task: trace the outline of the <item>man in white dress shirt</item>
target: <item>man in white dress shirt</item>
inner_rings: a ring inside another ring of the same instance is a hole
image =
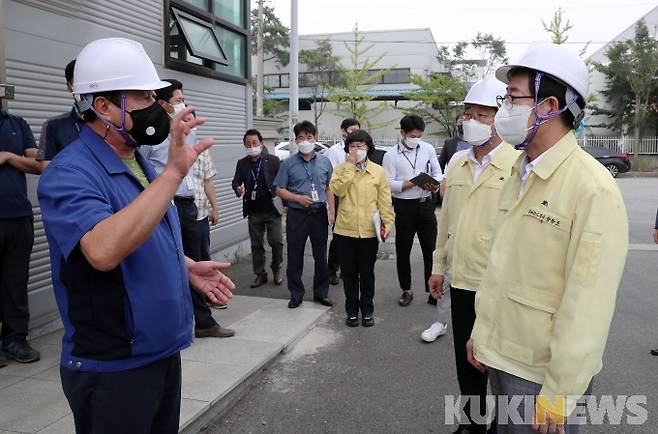
[[[393,198],[393,204],[396,216],[395,223],[395,238],[398,278],[402,293],[398,303],[402,306],[408,306],[412,301],[410,256],[414,238],[417,233],[423,255],[424,265],[424,279],[425,291],[429,292],[427,283],[432,270],[432,257],[437,235],[437,223],[434,204],[431,193],[438,189],[429,184],[418,187],[410,180],[424,172],[441,182],[443,175],[433,146],[421,140],[425,127],[424,121],[416,115],[405,115],[400,122],[400,142],[383,156],[383,166],[388,175]],[[428,303],[435,304],[436,300],[430,294]]]

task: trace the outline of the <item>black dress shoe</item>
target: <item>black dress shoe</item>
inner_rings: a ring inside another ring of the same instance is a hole
[[[332,307],[334,304],[331,300],[326,297],[314,297],[314,302],[320,303],[321,305],[329,307]]]
[[[261,286],[267,283],[268,281],[268,277],[267,273],[263,273],[265,274],[258,274],[255,279],[253,283],[249,285],[252,288],[256,288]]]
[[[14,341],[7,343],[3,343],[2,349],[5,355],[8,359],[12,359],[20,363],[31,363],[40,360],[40,353],[34,349],[25,341]]]
[[[362,320],[362,326],[365,327],[370,327],[374,326],[374,318],[372,317],[363,317]]]
[[[289,308],[293,309],[299,307],[302,303],[304,301],[300,300],[293,300],[291,299],[288,304],[288,308]]]
[[[430,294],[429,296],[428,294],[428,300],[427,302],[428,304],[436,306],[437,304],[437,299],[435,298]]]
[[[400,306],[408,306],[411,302],[413,299],[413,293],[410,291],[406,291],[404,292],[403,292],[398,302]]]
[[[329,283],[332,285],[338,285],[339,283],[339,279],[337,275],[335,274],[330,274],[329,279]]]
[[[656,349],[654,349],[650,350],[650,354],[654,356],[658,356],[658,348]]]
[[[350,327],[357,327],[359,323],[358,318],[358,317],[354,316],[356,317],[347,317],[346,320],[346,325]]]

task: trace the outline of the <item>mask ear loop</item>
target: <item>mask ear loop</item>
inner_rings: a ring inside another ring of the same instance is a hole
[[[106,119],[101,115],[97,112],[92,103],[87,100],[86,96],[81,96],[87,103],[89,107],[96,115],[106,126],[106,131],[103,140],[107,137],[109,127],[115,129],[124,139],[128,145],[133,147],[137,147],[139,145],[134,140],[128,133],[125,128],[126,100],[126,91],[121,91],[121,126],[120,128],[115,125]]]

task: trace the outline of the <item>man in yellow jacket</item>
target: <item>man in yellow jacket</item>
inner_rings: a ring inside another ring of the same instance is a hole
[[[446,176],[446,186],[438,227],[438,236],[434,254],[432,275],[428,283],[432,295],[438,298],[451,297],[451,311],[457,373],[461,396],[481,396],[480,409],[486,409],[487,375],[478,371],[468,361],[466,355],[466,344],[470,336],[475,319],[474,302],[475,294],[487,264],[489,245],[494,226],[500,192],[505,181],[509,178],[512,166],[520,153],[511,146],[503,142],[493,127],[497,106],[496,97],[506,91],[504,83],[492,76],[475,83],[466,95],[463,119],[464,138],[472,147],[454,161]],[[467,404],[464,412],[468,419],[460,421],[459,434],[486,432],[486,424],[478,424],[470,417],[471,407]],[[425,332],[440,328],[445,331],[447,321],[440,319]],[[444,294],[444,282],[450,280],[449,292]]]
[[[495,395],[533,395],[534,414],[523,414],[528,402],[519,403],[519,412],[527,426],[510,426],[511,420],[498,420],[498,432],[553,432],[575,432],[578,426],[565,423],[565,417],[573,411],[579,398],[590,390],[592,379],[602,368],[602,358],[615,306],[616,292],[623,272],[628,243],[628,221],[622,197],[617,185],[606,169],[579,147],[572,129],[582,120],[588,89],[588,71],[582,60],[565,46],[545,43],[532,45],[516,64],[499,68],[495,76],[508,83],[507,93],[499,99],[501,105],[495,119],[496,131],[504,141],[525,149],[514,165],[512,175],[503,188],[488,265],[475,299],[476,319],[471,339],[467,346],[469,361],[480,370],[488,369],[491,389]]]

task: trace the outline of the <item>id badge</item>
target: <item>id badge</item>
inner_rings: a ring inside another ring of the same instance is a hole
[[[313,184],[312,186],[311,193],[311,197],[314,202],[319,202],[319,195]]]
[[[257,194],[255,190],[253,190],[251,194],[251,200],[254,201],[256,200],[256,194]]]

